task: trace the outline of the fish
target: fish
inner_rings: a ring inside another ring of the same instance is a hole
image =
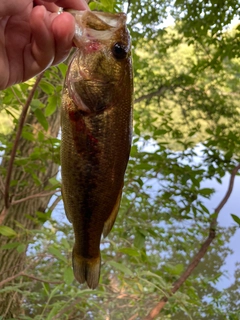
[[[74,16],[76,23],[76,29],[73,41],[76,51],[68,67],[63,88],[61,108],[61,155],[62,197],[67,218],[72,223],[75,239],[72,254],[72,262],[75,279],[81,284],[86,282],[89,288],[94,289],[98,286],[101,266],[100,243],[102,235],[106,237],[112,228],[119,210],[121,200],[125,174],[130,152],[132,137],[133,95],[133,77],[131,51],[131,39],[126,24],[126,15],[122,13],[113,14],[100,12],[67,10]]]

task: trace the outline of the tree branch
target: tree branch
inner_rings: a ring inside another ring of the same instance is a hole
[[[11,152],[7,173],[5,185],[5,193],[4,197],[5,207],[7,209],[10,207],[11,203],[10,204],[9,191],[11,178],[13,169],[13,165],[15,158],[19,142],[22,132],[24,124],[30,104],[33,98],[35,92],[39,83],[43,76],[42,72],[36,79],[35,83],[32,89],[24,106],[22,112],[20,116],[17,132],[12,151]]]
[[[13,86],[12,88],[11,86],[11,89],[16,99],[23,108],[24,106],[24,105],[22,101],[20,99],[16,93]]]
[[[1,176],[0,177],[0,191],[2,194],[4,198],[4,190],[5,188],[3,180]]]
[[[55,193],[61,191],[58,189],[54,190],[53,191],[44,193],[44,192],[32,195],[29,196],[18,200],[13,201],[11,204],[11,205],[15,205],[29,200],[42,197],[49,196],[55,194]]]
[[[8,212],[8,208],[7,210],[5,206],[4,207],[0,214],[0,225],[2,225],[5,218]]]
[[[134,314],[131,318],[128,319],[130,320],[134,320],[138,317],[138,313]]]
[[[23,273],[23,271],[20,272],[12,276],[7,278],[0,282],[0,286],[1,288],[4,284],[9,282],[22,275]]]
[[[126,14],[130,13],[129,12],[130,7],[131,3],[131,0],[128,0],[128,4]]]
[[[28,265],[25,269],[18,273],[14,275],[7,278],[0,282],[0,286],[1,288],[4,284],[9,282],[20,276],[22,276],[24,272],[26,272],[29,268],[35,266],[38,262],[38,258],[37,261],[34,261],[28,264]],[[1,275],[3,274],[2,272]]]
[[[54,317],[53,320],[60,319],[62,315],[70,310],[72,310],[73,306],[74,306],[78,303],[81,302],[82,298],[79,298],[74,300],[64,308],[57,313]]]
[[[21,275],[37,281],[50,284],[61,284],[65,282],[62,281],[56,281],[44,280],[36,277],[32,275],[27,274],[26,275],[23,271]]]
[[[232,171],[229,183],[228,189],[224,197],[218,206],[215,210],[212,218],[210,224],[209,233],[207,239],[205,240],[197,254],[194,257],[192,261],[184,272],[178,280],[174,283],[170,293],[171,297],[180,287],[192,273],[206,253],[209,247],[216,235],[216,231],[217,219],[219,214],[221,210],[228,200],[232,192],[234,184],[235,177],[240,169],[240,163]],[[151,320],[155,318],[160,312],[168,301],[169,297],[164,296],[143,320]]]
[[[46,209],[50,211],[51,211],[51,212],[55,209],[58,204],[62,199],[62,197],[60,194],[54,201],[51,206]]]
[[[167,91],[170,87],[165,86],[161,86],[157,91],[152,92],[148,94],[146,94],[134,100],[134,103],[138,103],[144,100],[150,99],[156,96],[160,96]]]
[[[0,282],[0,287],[1,287],[5,284],[17,278],[18,277],[23,276],[27,277],[31,279],[33,279],[40,282],[52,284],[61,284],[65,282],[61,281],[55,281],[45,280],[35,277],[35,276],[24,273],[26,270],[26,269],[12,276],[7,278]]]

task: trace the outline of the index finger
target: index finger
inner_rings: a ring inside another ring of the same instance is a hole
[[[84,0],[45,0],[40,2],[43,2],[40,4],[53,3],[58,6],[67,9],[84,10],[89,10],[89,8],[87,2]]]
[[[50,12],[55,13],[53,12],[57,13],[59,11],[59,7],[55,4],[53,2],[51,3],[52,2],[47,2],[44,0],[35,0],[34,2],[34,6],[38,5],[42,5]]]

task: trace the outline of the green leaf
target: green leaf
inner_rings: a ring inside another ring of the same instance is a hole
[[[67,260],[61,253],[58,249],[52,246],[51,245],[48,249],[49,253],[50,253],[60,260],[61,260],[66,263],[67,263]]]
[[[175,265],[173,270],[174,272],[174,274],[179,275],[183,272],[184,268],[184,265],[182,264],[179,264]]]
[[[23,244],[21,244],[17,247],[17,251],[20,253],[24,252],[26,249],[26,245],[22,243]]]
[[[31,102],[31,109],[34,111],[38,109],[42,106],[42,102],[41,104],[40,100],[36,99],[33,99]]]
[[[140,255],[140,253],[138,252],[139,251],[133,248],[122,248],[118,250],[120,251],[118,252],[121,252],[127,254],[127,255],[135,257]]]
[[[45,130],[46,132],[48,129],[48,120],[47,122],[46,118],[43,113],[40,109],[36,109],[34,113],[38,121],[42,126]]]
[[[145,276],[153,278],[156,278],[158,280],[158,284],[162,287],[166,287],[166,282],[165,282],[163,277],[162,277],[157,274],[150,271],[142,271],[144,272],[140,272],[139,275],[141,276]]]
[[[110,265],[119,271],[120,271],[127,275],[132,276],[133,276],[133,274],[131,270],[122,264],[119,263],[114,261],[109,261],[108,264]]]
[[[41,185],[41,181],[38,177],[34,172],[31,172],[31,175],[36,185],[40,186]]]
[[[45,116],[47,117],[53,114],[56,110],[58,103],[58,97],[54,95],[55,96],[52,96],[48,98],[48,102],[47,106],[45,110]]]
[[[65,63],[62,63],[58,65],[58,67],[63,77],[64,78],[65,78],[68,67]]]
[[[39,85],[42,90],[47,94],[49,95],[54,93],[55,91],[55,87],[50,83],[48,81],[42,80]]]
[[[38,218],[39,221],[43,223],[50,219],[51,213],[52,212],[43,212],[37,211],[36,214]]]
[[[198,191],[202,194],[200,195],[208,196],[212,195],[214,191],[214,189],[212,188],[203,188]]]
[[[64,281],[65,281],[67,285],[69,285],[73,282],[74,278],[72,267],[69,266],[65,269],[64,274]]]
[[[93,2],[89,3],[89,7],[91,11],[92,9],[92,11],[96,9],[97,7],[97,6],[96,2]]]
[[[137,231],[134,239],[134,246],[139,249],[142,249],[144,247],[145,243],[145,237],[141,232]]]
[[[12,228],[5,226],[0,226],[0,234],[2,234],[4,236],[11,237],[15,237],[17,234]]]
[[[61,241],[62,245],[63,243],[64,248],[68,249],[66,250],[70,249],[70,247],[69,243],[66,238],[62,238]]]
[[[59,180],[58,180],[54,177],[49,179],[49,183],[53,186],[59,186],[60,184]]]
[[[200,202],[199,204],[202,209],[205,213],[210,214],[209,210]]]
[[[240,218],[237,216],[233,214],[231,214],[231,215],[233,219],[239,226],[240,228]]]
[[[160,136],[166,134],[168,131],[169,133],[169,130],[163,129],[159,129],[155,131],[155,135]]]
[[[42,285],[47,296],[48,295],[49,295],[50,290],[50,286],[49,283],[42,283]]]
[[[22,243],[16,242],[11,242],[13,243],[8,243],[0,247],[1,251],[2,250],[12,249],[17,247]]]
[[[59,310],[59,306],[60,305],[56,304],[55,305],[54,304],[50,313],[49,313],[46,319],[47,320],[51,320],[55,317],[52,317],[57,314]]]
[[[29,158],[26,157],[26,158],[21,157],[23,158],[17,158],[16,156],[15,163],[16,164],[19,166],[23,166],[25,165],[29,162]]]
[[[20,228],[25,231],[26,231],[26,227],[18,221],[16,220],[14,220],[15,225],[19,228]]]
[[[139,136],[140,136],[141,133],[139,128],[135,125],[134,128],[134,133]]]
[[[113,9],[113,3],[115,3],[111,0],[101,0],[101,2],[104,7],[105,8],[109,11],[112,11]]]
[[[45,137],[44,133],[41,131],[39,131],[38,136],[38,141],[40,141],[40,142],[44,141]]]
[[[30,141],[34,141],[35,140],[34,136],[31,132],[23,131],[22,133],[22,137],[27,140]]]

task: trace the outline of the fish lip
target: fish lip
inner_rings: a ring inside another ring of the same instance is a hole
[[[93,11],[81,11],[69,9],[65,9],[64,11],[68,12],[74,17],[75,21],[75,39],[74,44],[78,47],[77,43],[81,44],[85,40],[82,40],[86,37],[94,39],[98,39],[99,37],[104,41],[109,40],[114,32],[124,26],[127,18],[126,14],[122,13],[118,13],[114,14],[110,13]],[[101,21],[100,26],[97,22],[98,21]],[[88,30],[87,35],[84,31]],[[96,23],[95,25],[95,19]]]
[[[112,22],[121,19],[122,24],[123,23],[127,20],[127,16],[126,14],[122,12],[116,13],[102,12],[98,11],[82,10],[67,9],[63,9],[63,12],[67,12],[73,15],[75,19],[76,16],[82,16],[88,12],[89,12],[95,15],[99,18],[104,22],[110,26],[108,27],[112,27],[114,28],[118,27],[119,22],[115,23]]]

